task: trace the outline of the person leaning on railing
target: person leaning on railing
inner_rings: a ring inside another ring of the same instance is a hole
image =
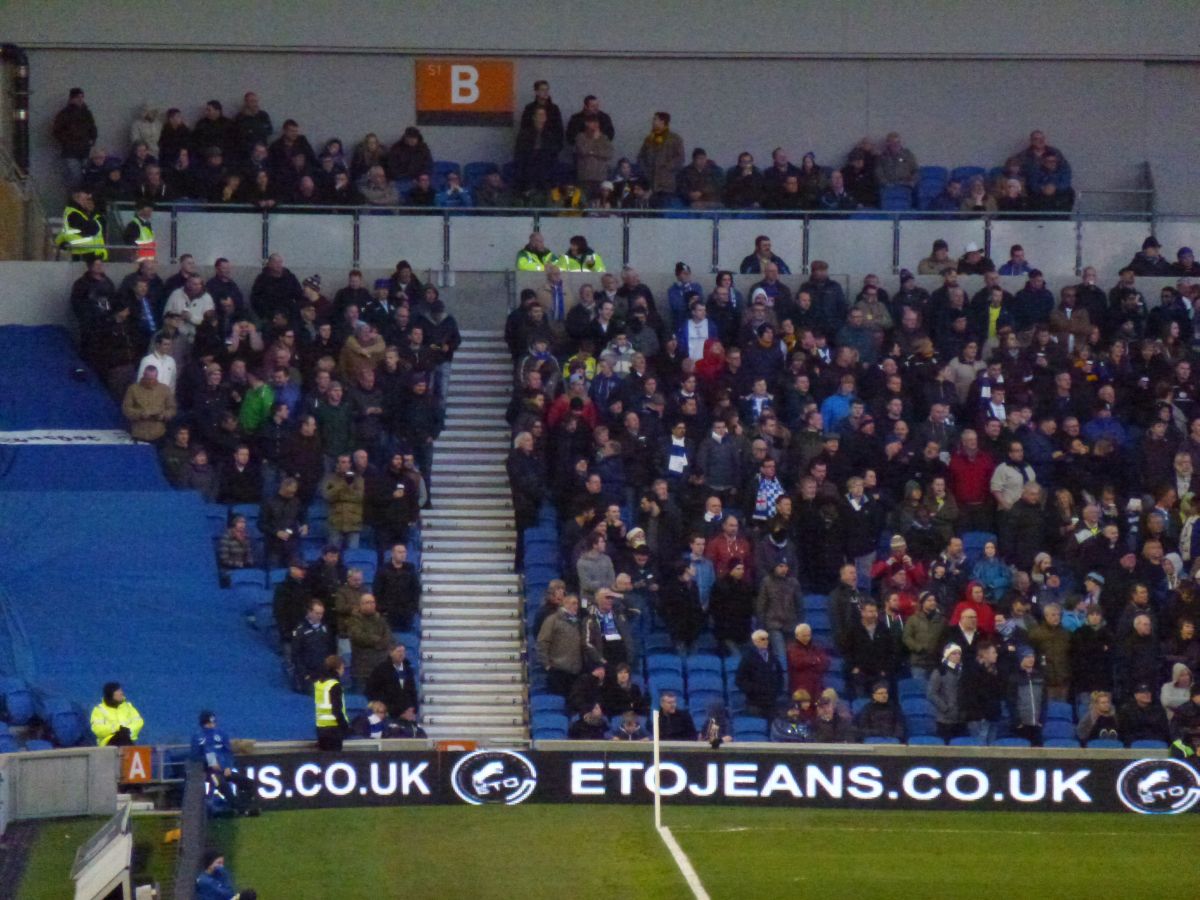
[[[56,246],[69,250],[72,260],[107,259],[108,255],[105,245],[105,219],[103,213],[97,211],[92,193],[85,190],[77,190],[71,194],[71,201],[64,207],[62,228],[55,238]]]

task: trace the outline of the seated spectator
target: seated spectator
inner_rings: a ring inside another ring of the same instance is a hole
[[[816,715],[816,710],[807,691],[800,689],[793,692],[791,702],[782,715],[776,717],[771,723],[770,738],[771,742],[792,743],[802,743],[810,740],[811,734],[810,727]]]
[[[677,695],[671,691],[664,691],[660,698],[660,712],[659,721],[660,741],[696,741],[697,735],[691,715],[687,709],[679,707]]]
[[[600,704],[596,703],[590,708],[581,713],[569,726],[567,737],[571,740],[590,740],[597,741],[606,739],[609,729],[609,724],[603,714]]]
[[[870,702],[860,710],[855,718],[854,726],[860,740],[869,737],[894,738],[904,741],[906,737],[906,727],[904,715],[899,706],[891,701],[887,682],[881,681],[873,685]]]
[[[1111,693],[1104,691],[1095,691],[1091,693],[1088,711],[1081,717],[1076,727],[1076,733],[1081,743],[1085,745],[1092,740],[1121,740],[1116,712],[1113,703]]]
[[[919,261],[917,272],[922,275],[943,275],[949,270],[957,271],[955,259],[949,254],[948,243],[943,239],[938,239],[933,242],[930,256]]]
[[[848,211],[862,208],[862,202],[847,190],[844,177],[841,171],[835,169],[830,175],[828,184],[820,194],[817,203],[820,209],[827,211]]]
[[[984,255],[980,247],[974,242],[968,242],[964,248],[964,252],[955,266],[957,273],[967,275],[983,275],[996,269],[991,259]]]
[[[446,175],[446,185],[442,190],[437,192],[435,199],[435,205],[440,208],[469,208],[475,205],[471,192],[463,186],[460,175],[452,171]]]
[[[1120,738],[1128,744],[1142,740],[1170,742],[1169,727],[1166,712],[1156,699],[1151,685],[1147,683],[1134,684],[1131,697],[1119,708],[1118,717]]]
[[[386,705],[380,701],[369,701],[366,709],[352,720],[350,724],[351,736],[362,739],[389,739],[403,736],[400,727],[393,722]]]
[[[1196,262],[1193,250],[1189,247],[1180,247],[1177,253],[1177,261],[1171,265],[1172,274],[1187,277],[1193,277],[1200,276],[1200,262]]]
[[[846,189],[855,199],[862,208],[874,208],[879,206],[879,183],[877,179],[874,158],[869,156],[862,148],[856,148],[847,155],[847,163],[841,170]]]
[[[709,159],[705,150],[698,147],[693,150],[691,163],[683,168],[679,175],[679,193],[684,202],[692,209],[711,209],[720,207],[723,184],[723,175],[717,164]]]
[[[966,193],[960,205],[962,211],[981,213],[995,213],[998,209],[997,199],[989,193],[981,176],[974,176],[968,184]]]
[[[1160,254],[1161,244],[1153,235],[1143,241],[1141,251],[1136,254],[1127,266],[1135,276],[1160,277],[1166,277],[1173,274],[1172,265]]]
[[[1002,192],[996,198],[996,211],[1002,213],[1021,213],[1030,209],[1030,202],[1023,183],[1019,179],[1011,178],[1004,181]]]
[[[1048,154],[1042,157],[1038,170],[1027,177],[1029,209],[1039,211],[1056,211],[1069,212],[1074,206],[1075,192],[1071,185],[1071,172],[1059,155]]]
[[[1043,162],[1049,157],[1057,157],[1065,170],[1069,173],[1070,167],[1061,151],[1047,143],[1044,132],[1040,130],[1033,130],[1029,136],[1029,144],[1016,158],[1025,177],[1030,178],[1035,174]]]
[[[246,888],[235,892],[234,883],[225,866],[225,857],[217,851],[206,851],[202,860],[202,870],[196,878],[194,894],[196,900],[257,900],[257,893],[254,889]]]
[[[771,238],[763,234],[755,238],[755,245],[754,252],[743,259],[740,266],[740,274],[763,274],[766,264],[771,263],[776,265],[780,274],[785,275],[791,275],[789,267],[783,260],[772,252]]]
[[[395,184],[389,180],[382,164],[371,167],[363,177],[358,181],[356,188],[367,204],[379,206],[400,206],[400,198]]]
[[[99,746],[127,746],[135,744],[144,725],[144,720],[136,708],[126,697],[122,687],[117,681],[104,684],[102,701],[93,708],[90,719],[91,730]]]
[[[1169,720],[1173,718],[1178,709],[1189,702],[1194,680],[1193,672],[1185,663],[1175,662],[1171,670],[1171,679],[1162,686],[1160,692],[1160,701],[1166,712]]]
[[[814,743],[854,743],[858,738],[852,723],[839,712],[837,694],[828,690],[821,695],[817,703],[816,714],[809,726],[809,739]]]
[[[765,190],[763,174],[755,164],[753,155],[747,152],[743,152],[738,155],[737,165],[729,169],[725,174],[724,202],[727,207],[736,209],[740,208],[745,209],[758,208],[764,200]]]
[[[436,193],[433,187],[431,174],[423,173],[416,177],[412,186],[403,199],[404,205],[411,207],[426,207],[431,208],[435,206],[436,198]]]
[[[651,738],[647,731],[642,725],[636,713],[630,710],[623,713],[621,717],[621,723],[613,733],[612,740],[617,741],[649,741]]]
[[[963,186],[961,180],[951,179],[946,184],[942,191],[930,201],[928,208],[932,211],[949,212],[957,212],[962,208],[963,194]]]
[[[613,716],[631,713],[638,715],[646,715],[648,711],[648,702],[639,686],[631,680],[630,666],[621,662],[610,673],[602,690],[602,706],[607,716]]]
[[[1010,257],[997,271],[1000,276],[1015,276],[1028,275],[1032,268],[1026,259],[1024,248],[1019,244],[1015,244],[1010,247]]]

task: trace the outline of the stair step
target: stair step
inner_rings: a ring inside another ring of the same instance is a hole
[[[520,620],[520,610],[514,605],[507,606],[469,605],[463,604],[443,605],[440,600],[425,604],[422,610],[423,621],[456,621],[465,618],[488,618],[494,621]]]
[[[424,722],[447,726],[464,726],[470,728],[477,726],[498,725],[524,726],[524,714],[498,712],[489,706],[464,706],[454,707],[452,711],[443,711],[439,709],[424,712],[422,717]]]
[[[423,592],[430,593],[432,602],[438,602],[443,594],[453,597],[470,597],[473,603],[477,598],[476,591],[487,590],[492,596],[505,599],[510,602],[516,602],[520,592],[519,586],[516,582],[484,588],[485,583],[475,582],[449,581],[435,581],[423,584]]]
[[[475,605],[517,609],[517,594],[499,593],[495,590],[474,585],[465,586],[460,590],[456,591],[445,585],[438,585],[439,589],[434,591],[429,597],[423,599],[423,607],[436,608],[447,608],[454,605]]]
[[[496,659],[502,659],[501,654],[520,653],[520,641],[515,638],[486,638],[476,639],[469,636],[440,635],[427,638],[423,636],[422,655],[442,653],[458,653],[472,651],[485,651],[483,655],[476,659],[488,659],[493,657],[487,654],[494,654]]]
[[[471,518],[506,518],[511,520],[512,516],[511,496],[508,500],[498,495],[483,494],[476,500],[459,495],[439,498],[435,509],[422,512],[422,521],[437,521],[441,518],[459,518],[465,514],[454,510],[469,510]],[[442,515],[438,516],[433,510],[442,511]]]
[[[491,641],[485,641],[486,647],[421,647],[421,659],[428,662],[521,662],[521,650],[517,649],[493,647]]]
[[[423,575],[422,582],[430,586],[440,586],[443,590],[450,585],[456,585],[465,590],[477,585],[490,585],[498,589],[517,588],[518,584],[516,576],[510,573],[499,574],[472,572],[432,571]]]
[[[485,669],[475,670],[464,668],[475,664],[461,663],[454,669],[423,676],[423,684],[444,686],[452,684],[461,685],[464,679],[469,679],[472,686],[479,687],[486,685],[520,685],[523,680],[523,672],[519,670],[519,664],[512,664],[512,670]],[[494,666],[499,664],[488,664]]]
[[[477,426],[448,429],[442,433],[437,443],[450,442],[496,441],[503,440],[511,449],[511,442],[509,438],[510,428],[500,415],[496,421],[486,426]]]
[[[523,747],[529,739],[527,726],[501,726],[495,725],[483,727],[436,726],[429,724],[423,727],[430,739],[439,741],[474,740],[489,746],[508,746]]]
[[[497,572],[505,574],[514,574],[512,554],[502,552],[472,552],[444,553],[436,550],[433,554],[423,555],[422,562],[422,572],[428,573],[441,572]]]
[[[433,470],[435,474],[443,470],[447,475],[463,476],[475,474],[506,478],[506,468],[504,459],[481,459],[477,456],[471,457],[459,457],[460,451],[449,451],[434,459]]]
[[[435,621],[422,621],[421,639],[435,641],[439,639],[451,641],[464,640],[497,641],[514,641],[520,639],[523,629],[521,623],[511,620],[496,620],[489,617],[477,617],[460,619],[439,619]]]
[[[523,717],[524,711],[524,696],[520,694],[489,693],[463,694],[455,690],[443,690],[441,693],[431,692],[423,694],[421,703],[424,710],[436,710],[440,708],[449,712],[468,708],[475,709],[484,708],[494,712],[502,712],[506,710],[511,714],[518,711]]]
[[[508,557],[511,562],[515,539],[506,541],[497,538],[496,533],[482,532],[477,536],[466,538],[428,538],[423,540],[422,554],[425,555],[442,551],[463,551],[468,552],[489,549],[497,551],[508,551]]]

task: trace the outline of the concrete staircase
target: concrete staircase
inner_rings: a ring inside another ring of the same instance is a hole
[[[511,393],[512,361],[499,331],[463,331],[463,342],[453,361],[445,429],[435,445],[432,475],[432,508],[422,514],[422,624],[421,661],[423,726],[431,738],[515,741],[527,739],[525,669],[522,652],[522,612],[519,580],[513,566],[516,532],[504,462],[511,442],[504,415]]]

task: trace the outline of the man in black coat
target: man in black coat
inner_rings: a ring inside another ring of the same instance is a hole
[[[282,480],[277,494],[262,503],[258,524],[260,532],[265,536],[268,566],[287,565],[293,556],[299,556],[301,540],[308,532],[308,526],[302,522],[303,509],[297,496],[298,484],[296,478],[287,477]]]
[[[1146,740],[1169,742],[1169,726],[1164,708],[1154,697],[1155,692],[1150,684],[1140,683],[1133,686],[1133,697],[1122,705],[1118,712],[1119,732],[1121,740],[1128,745],[1135,741]]]
[[[406,648],[404,644],[398,644],[390,650],[388,659],[379,663],[369,674],[364,691],[368,701],[380,701],[387,705],[389,717],[398,718],[407,710],[412,709],[415,714],[419,709],[419,694],[416,677],[411,663],[406,658]]]
[[[373,590],[381,611],[387,618],[393,629],[408,632],[412,627],[414,614],[418,611],[421,587],[419,574],[413,564],[407,560],[407,546],[398,542],[391,549],[387,564],[379,568],[374,579]]]
[[[744,694],[747,703],[746,714],[770,719],[774,717],[783,685],[782,665],[778,657],[770,652],[769,634],[760,628],[751,635],[752,646],[744,651],[735,676],[737,688]]]
[[[306,615],[299,625],[293,630],[290,643],[291,651],[289,663],[292,669],[294,689],[301,693],[311,693],[314,681],[324,678],[326,658],[336,652],[336,639],[324,622],[325,606],[320,600],[309,600]]]
[[[513,448],[506,462],[506,469],[511,489],[517,535],[516,561],[518,566],[523,562],[524,549],[523,536],[524,530],[537,524],[539,512],[546,494],[546,484],[541,464],[534,454],[534,438],[529,432],[522,432],[515,437]]]
[[[251,290],[250,305],[262,322],[270,322],[277,312],[283,312],[292,324],[299,322],[299,305],[303,295],[301,286],[295,275],[285,267],[282,255],[276,253],[270,255],[266,265],[256,278]]]
[[[398,543],[406,543],[410,527],[419,515],[418,486],[405,470],[403,453],[393,453],[388,466],[376,475],[368,479],[366,487],[365,510],[376,530],[377,544],[382,555],[382,548],[394,546]]]
[[[274,590],[272,606],[275,623],[284,651],[285,659],[290,655],[290,644],[293,633],[305,617],[308,601],[312,596],[305,582],[305,569],[297,563],[289,566],[288,577],[279,583]]]
[[[846,657],[850,675],[850,686],[853,697],[868,697],[872,684],[881,679],[891,682],[894,678],[896,663],[896,645],[892,635],[879,621],[878,606],[874,601],[866,601],[861,605],[860,622],[851,632]]]

